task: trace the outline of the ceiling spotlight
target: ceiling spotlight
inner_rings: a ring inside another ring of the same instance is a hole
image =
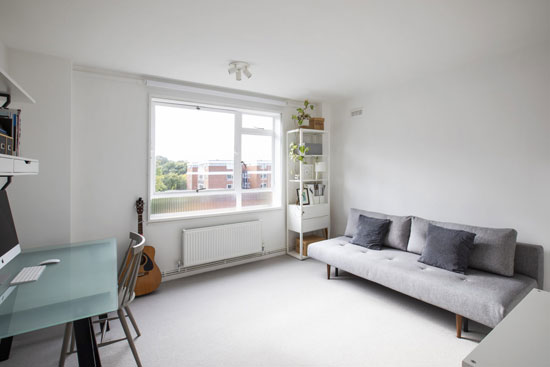
[[[244,72],[244,75],[248,78],[252,77],[252,73],[248,69],[250,65],[248,63],[240,61],[234,61],[229,64],[228,73],[231,74],[235,73],[236,75],[236,80],[238,81],[242,80],[242,75]]]

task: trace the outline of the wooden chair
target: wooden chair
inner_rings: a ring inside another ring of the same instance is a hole
[[[94,323],[102,323],[101,332],[102,336],[102,340],[110,320],[119,319],[125,334],[124,338],[114,340],[100,343],[98,347],[109,345],[120,341],[127,340],[136,362],[137,366],[141,367],[141,363],[130,330],[126,321],[126,316],[129,318],[138,338],[141,334],[129,306],[135,297],[134,291],[145,242],[145,238],[137,233],[129,232],[130,243],[125,256],[126,261],[122,266],[118,275],[118,305],[117,316],[97,319]],[[59,367],[63,367],[67,355],[74,352],[74,337],[72,322],[66,324],[65,331],[59,363]]]

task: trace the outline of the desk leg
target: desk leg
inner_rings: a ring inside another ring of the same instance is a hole
[[[73,322],[76,341],[79,366],[82,367],[100,367],[101,365],[99,354],[91,318],[87,318],[79,320]]]
[[[9,359],[13,337],[9,337],[1,339],[0,344],[0,361],[4,361]]]

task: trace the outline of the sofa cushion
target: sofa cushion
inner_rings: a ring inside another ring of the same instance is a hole
[[[391,222],[389,219],[383,219],[373,218],[360,214],[358,228],[350,243],[375,250],[381,250]]]
[[[469,267],[494,273],[506,276],[512,276],[514,273],[514,263],[517,233],[514,229],[506,229],[488,228],[444,222],[431,221],[418,217],[413,217],[410,236],[407,251],[419,254],[421,254],[426,244],[426,236],[429,223],[445,228],[465,231],[475,233],[474,247],[470,256],[469,263]]]
[[[517,273],[512,277],[505,277],[473,269],[469,269],[466,275],[451,272],[417,262],[419,255],[412,253],[386,248],[381,251],[373,251],[351,244],[346,236],[310,244],[308,248],[308,255],[313,258],[410,296],[491,327],[496,326],[512,308],[538,284],[533,278]]]
[[[474,239],[476,235],[473,233],[460,230],[452,230],[430,224],[428,226],[426,245],[418,261],[422,263],[434,266],[451,271],[464,274],[468,266],[469,257],[474,245]]]
[[[384,242],[386,246],[406,251],[407,249],[408,240],[411,227],[411,216],[398,216],[382,214],[383,213],[371,212],[352,208],[349,212],[347,224],[345,231],[345,236],[349,237],[353,237],[357,231],[359,218],[361,214],[372,218],[387,219],[391,220],[389,230]]]

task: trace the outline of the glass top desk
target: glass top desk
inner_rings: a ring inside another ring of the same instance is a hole
[[[0,271],[3,282],[0,286],[0,335],[2,342],[0,349],[0,361],[2,352],[6,352],[8,359],[12,336],[55,325],[73,322],[80,366],[99,366],[100,362],[90,317],[118,310],[117,279],[117,248],[115,239],[108,239],[23,251]],[[54,258],[62,260],[57,264],[47,265],[38,281],[11,286],[10,282],[24,266],[37,266],[41,261]]]

